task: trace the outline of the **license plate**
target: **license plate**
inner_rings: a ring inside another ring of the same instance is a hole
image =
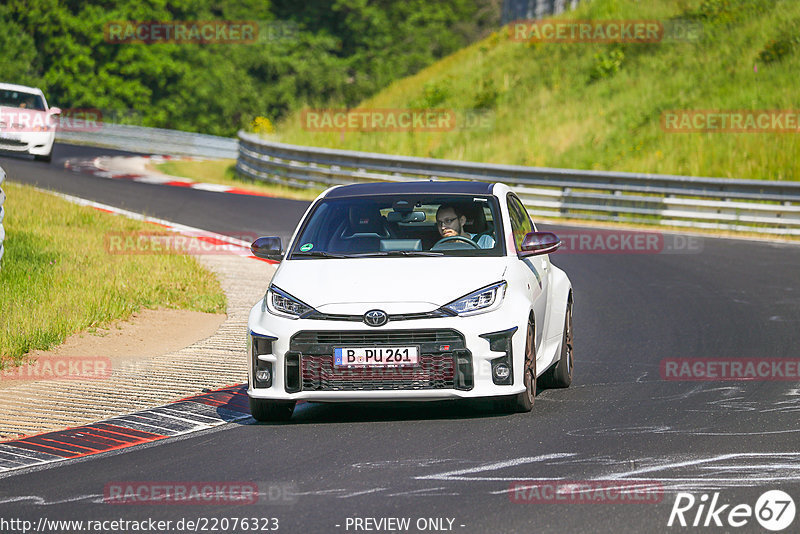
[[[9,133],[0,131],[0,139],[8,140],[13,141],[18,141],[22,138],[19,134]]]
[[[336,366],[410,366],[417,365],[419,360],[419,351],[417,346],[406,346],[402,347],[354,347],[334,348],[334,362]]]

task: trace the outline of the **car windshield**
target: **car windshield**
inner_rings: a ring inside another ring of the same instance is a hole
[[[311,258],[371,257],[390,256],[500,256],[504,254],[502,239],[496,237],[502,234],[497,200],[490,196],[444,195],[381,195],[377,196],[330,199],[319,202],[307,219],[291,251],[290,259]]]
[[[0,89],[0,106],[28,109],[39,111],[45,111],[46,109],[43,98],[39,95],[14,90]]]

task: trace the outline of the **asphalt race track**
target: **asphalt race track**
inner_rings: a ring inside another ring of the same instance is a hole
[[[461,532],[468,533],[725,531],[766,532],[753,516],[739,529],[726,524],[729,511],[738,504],[753,506],[766,490],[784,490],[800,505],[800,382],[789,380],[731,381],[662,380],[661,360],[683,358],[800,358],[800,247],[770,243],[694,237],[703,249],[683,254],[554,254],[553,261],[570,275],[575,291],[576,368],[572,388],[540,391],[530,414],[496,415],[486,406],[448,403],[360,405],[301,404],[289,424],[255,424],[251,419],[179,438],[0,477],[0,516],[30,520],[173,520],[207,518],[278,518],[278,533],[365,532]],[[10,179],[225,234],[289,235],[304,210],[306,202],[227,194],[107,179],[64,171],[63,159],[120,152],[102,149],[57,145],[51,165],[13,157],[0,157]],[[258,503],[246,505],[117,505],[103,502],[105,484],[129,481],[175,482],[198,481],[256,482],[262,494]],[[533,479],[649,481],[664,490],[658,498],[621,502],[614,499],[548,503],[508,491],[512,483]],[[719,515],[723,528],[667,528],[678,492],[690,492],[699,503],[685,513],[687,523],[695,520],[701,502],[729,506]],[[408,528],[386,529],[387,524],[355,519],[409,518]],[[275,522],[260,522],[258,531],[274,531]],[[215,532],[241,532],[219,523]],[[574,233],[576,228],[550,227],[558,233]],[[800,517],[785,532],[798,532]]]

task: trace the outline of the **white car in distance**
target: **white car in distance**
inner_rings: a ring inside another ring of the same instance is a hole
[[[0,151],[23,153],[31,155],[38,160],[50,162],[51,158],[60,109],[56,107],[50,108],[41,89],[25,86],[12,84],[0,83]]]
[[[248,392],[252,416],[259,421],[289,420],[297,401],[336,402],[422,401],[493,398],[504,412],[528,412],[533,406],[537,384],[566,388],[572,381],[572,286],[566,274],[551,263],[549,256],[561,243],[553,233],[537,232],[521,200],[505,184],[458,181],[421,181],[404,183],[372,183],[333,187],[320,195],[305,212],[284,254],[279,237],[259,237],[250,248],[257,257],[281,261],[264,296],[251,310],[248,326],[249,381]]]

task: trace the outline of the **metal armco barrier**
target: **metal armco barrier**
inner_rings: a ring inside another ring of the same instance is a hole
[[[504,25],[515,20],[522,20],[539,19],[547,16],[558,15],[567,10],[575,9],[581,0],[504,0],[501,13],[501,21]]]
[[[370,181],[396,181],[438,179],[460,179],[503,182],[515,188],[531,215],[541,217],[625,222],[782,235],[800,235],[800,182],[748,180],[500,165],[380,154],[291,145],[266,141],[255,135],[239,131],[238,173],[252,179],[305,188]]]
[[[4,218],[5,213],[3,205],[5,200],[6,196],[1,186],[0,189],[0,265],[4,254],[4,243],[5,231],[2,223]],[[6,175],[5,171],[0,166],[0,187],[3,183],[5,181]]]
[[[56,141],[77,144],[85,144],[149,154],[194,156],[200,156],[212,158],[226,158],[233,159],[237,157],[238,146],[237,139],[203,134],[164,129],[106,123],[101,123],[96,129],[81,131],[69,131],[57,130]]]

